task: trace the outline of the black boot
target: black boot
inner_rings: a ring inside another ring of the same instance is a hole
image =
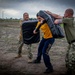
[[[51,69],[46,69],[45,73],[44,71],[45,74],[51,73],[55,70]]]
[[[38,60],[36,59],[32,62],[37,64],[38,63],[42,63]]]

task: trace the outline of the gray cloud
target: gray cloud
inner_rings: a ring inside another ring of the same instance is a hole
[[[35,3],[38,4],[36,3],[42,4],[46,4],[44,3],[51,4],[61,5],[64,6],[62,5],[74,7],[75,9],[75,0],[0,0],[0,7],[4,8],[8,8],[17,7],[22,3],[26,3],[25,4],[27,3],[32,4],[30,3]]]
[[[75,7],[75,0],[57,0],[58,2],[59,3],[67,6],[71,6]]]
[[[8,10],[12,12],[8,12],[11,13],[9,16],[9,14],[5,13],[6,16],[7,14],[9,17],[13,15],[10,15],[13,13],[12,11],[14,11],[14,14],[13,14],[14,16],[13,17],[17,17],[17,18],[22,16],[22,15],[26,10],[31,16],[31,17],[35,15],[36,15],[36,13],[40,10],[49,10],[56,13],[61,14],[63,14],[65,9],[67,8],[71,8],[70,7],[74,9],[75,12],[75,3],[74,5],[75,1],[75,0],[0,0],[0,12],[2,9],[6,12],[6,9],[10,9]],[[18,14],[15,13],[17,13],[18,11]],[[16,14],[16,16],[14,15],[15,14]]]

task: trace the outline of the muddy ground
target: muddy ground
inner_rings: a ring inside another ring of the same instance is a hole
[[[44,75],[43,72],[44,72],[46,68],[43,61],[43,57],[40,64],[32,64],[32,63],[30,64],[27,62],[28,58],[27,53],[27,49],[26,45],[23,46],[22,55],[22,57],[17,59],[14,58],[17,56],[18,48],[18,39],[20,30],[20,26],[19,23],[10,23],[4,22],[6,23],[2,22],[4,23],[0,23],[0,75],[7,75],[5,74],[10,75]],[[64,73],[66,72],[65,61],[65,56],[67,48],[67,44],[68,46],[66,39],[64,38],[62,39],[56,39],[56,40],[51,49],[49,53],[51,60],[51,62],[54,68],[54,72],[48,75],[61,75],[59,74]],[[33,60],[35,59],[37,55],[37,51],[38,45],[40,43],[37,43],[32,45]]]

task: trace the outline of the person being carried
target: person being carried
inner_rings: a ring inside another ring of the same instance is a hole
[[[21,29],[19,39],[19,43],[20,45],[18,51],[18,56],[14,58],[18,58],[22,57],[21,52],[22,54],[22,48],[24,44],[23,42],[22,31],[22,23],[21,25]],[[33,55],[31,51],[31,44],[25,44],[27,45],[28,53],[28,59],[29,57],[28,62],[31,62],[33,57]],[[30,20],[29,19],[29,15],[26,11],[23,15],[23,22],[26,21]]]
[[[34,34],[38,34],[37,33],[39,27],[42,31],[44,35],[45,36],[43,36],[38,48],[38,52],[37,57],[33,62],[34,63],[40,63],[41,62],[41,58],[43,54],[43,57],[44,63],[47,69],[46,70],[44,73],[52,73],[53,71],[53,67],[50,61],[49,52],[49,51],[51,48],[55,40],[52,35],[50,28],[49,28],[47,23],[42,23],[44,22],[44,18],[43,18],[37,14],[37,16],[38,22],[36,27],[34,31],[33,32]],[[40,27],[40,25],[41,25],[41,26]]]
[[[55,14],[49,11],[47,11],[45,12],[51,15],[56,18],[57,18],[54,23],[56,24],[63,23],[64,28],[67,41],[69,45],[68,48],[66,55],[66,58],[65,59],[67,71],[65,75],[75,75],[75,18],[73,17],[74,13],[73,9],[71,8],[69,8],[65,10],[64,16],[61,16],[57,14]]]

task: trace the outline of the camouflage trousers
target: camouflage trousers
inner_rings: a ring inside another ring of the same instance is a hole
[[[31,44],[30,44],[28,45],[27,46],[28,54],[28,58],[31,59],[32,59],[33,55],[31,51]]]
[[[33,55],[31,51],[31,44],[26,44],[27,48],[28,56],[29,59],[32,59]],[[21,55],[22,51],[22,48],[24,44],[21,40],[21,42],[19,44],[18,54]]]
[[[65,62],[66,60],[66,65],[67,69],[73,71],[75,74],[75,42],[71,44],[69,44],[68,49],[66,55],[66,59]]]

